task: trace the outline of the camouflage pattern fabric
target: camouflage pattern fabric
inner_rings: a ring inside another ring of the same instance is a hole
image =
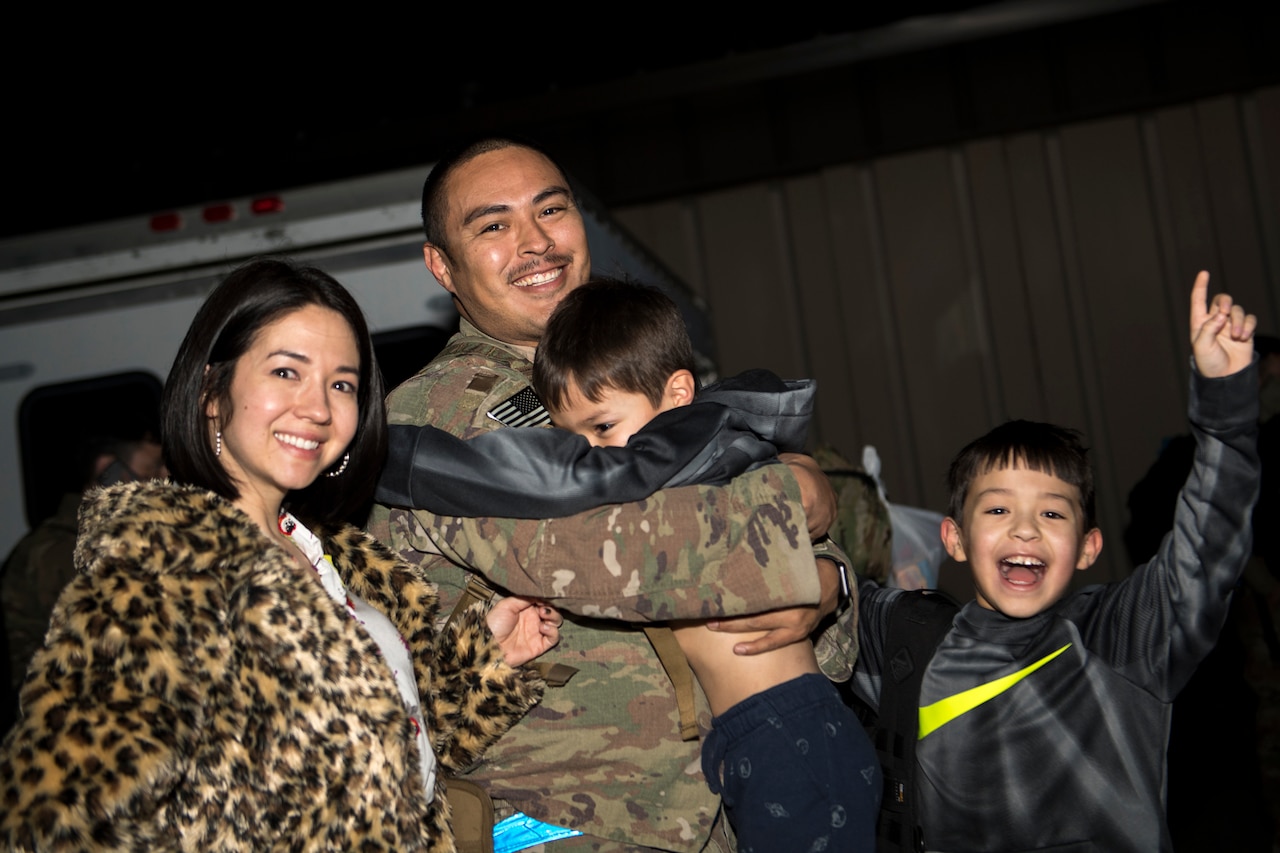
[[[883,585],[887,582],[893,566],[892,543],[892,527],[887,506],[880,497],[873,479],[831,445],[823,444],[814,451],[813,458],[828,477],[837,495],[837,517],[828,535],[850,555],[849,571]]]
[[[834,682],[843,683],[852,678],[859,651],[859,608],[857,604],[857,589],[853,591],[854,599],[852,605],[843,609],[832,624],[827,627],[814,643],[815,655],[820,669],[825,676]]]
[[[859,650],[857,592],[854,574],[884,584],[890,575],[893,563],[892,544],[893,533],[887,506],[879,495],[874,480],[830,445],[820,445],[812,456],[830,480],[837,494],[837,517],[828,536],[849,555],[848,565],[851,578],[853,601],[822,634],[815,643],[815,652],[821,671],[834,681],[847,681],[852,675]]]
[[[491,582],[512,592],[541,595],[568,611],[559,645],[543,658],[579,669],[566,686],[548,691],[542,703],[495,745],[467,777],[485,785],[494,797],[540,820],[581,830],[587,837],[554,845],[566,849],[699,851],[707,848],[719,805],[700,775],[699,743],[681,741],[675,692],[645,635],[635,627],[594,617],[636,622],[743,614],[818,600],[819,590],[796,482],[784,465],[770,465],[739,478],[724,489],[698,486],[664,491],[643,502],[608,507],[554,522],[442,518],[423,512],[375,506],[369,529],[407,561],[421,565],[440,589],[442,612],[448,612],[466,584],[462,565],[478,567]],[[435,361],[388,397],[391,423],[429,423],[465,438],[499,426],[486,413],[529,385],[532,354],[485,336],[464,320],[462,330]],[[710,722],[703,702],[700,721]]]

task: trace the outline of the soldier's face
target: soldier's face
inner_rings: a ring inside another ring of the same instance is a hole
[[[430,272],[454,296],[461,314],[487,334],[508,343],[535,347],[545,329],[548,317],[564,295],[589,278],[590,260],[582,219],[563,176],[543,155],[523,147],[511,147],[479,155],[456,169],[447,179],[445,225],[448,252],[428,244],[423,252]]]

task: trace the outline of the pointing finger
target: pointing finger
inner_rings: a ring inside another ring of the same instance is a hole
[[[1200,271],[1196,277],[1191,294],[1191,321],[1192,337],[1204,322],[1207,316],[1207,299],[1208,285],[1210,276],[1207,271]]]

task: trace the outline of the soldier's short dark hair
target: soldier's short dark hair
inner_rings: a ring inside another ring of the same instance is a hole
[[[436,162],[424,183],[421,212],[426,242],[443,252],[446,256],[450,255],[446,240],[447,179],[458,169],[477,157],[491,152],[513,147],[525,148],[546,158],[565,177],[564,171],[556,160],[534,142],[514,137],[488,137],[470,142],[447,153]]]
[[[656,288],[607,278],[595,278],[566,295],[551,316],[537,351],[533,374],[534,389],[546,407],[553,411],[562,408],[573,385],[588,399],[596,402],[609,389],[643,394],[656,406],[661,403],[668,378],[678,370],[688,370],[696,375],[693,347],[680,312],[672,300]]]
[[[1079,489],[1086,531],[1095,527],[1095,489],[1092,469],[1082,435],[1078,431],[1051,424],[1021,420],[1005,422],[964,447],[953,460],[948,473],[947,482],[950,497],[948,515],[958,523],[962,522],[965,499],[974,480],[981,475],[997,469],[1020,467],[1051,475]]]
[[[387,433],[381,376],[364,316],[354,298],[332,277],[316,268],[277,259],[256,259],[234,270],[211,293],[197,313],[181,345],[165,385],[161,407],[163,452],[173,480],[203,487],[233,501],[239,496],[239,489],[210,447],[206,402],[216,400],[220,414],[235,412],[229,393],[236,364],[266,326],[292,312],[313,305],[335,311],[349,323],[360,355],[357,428],[348,448],[349,461],[340,478],[319,477],[311,486],[289,494],[288,507],[308,523],[354,519],[370,500],[386,454]]]

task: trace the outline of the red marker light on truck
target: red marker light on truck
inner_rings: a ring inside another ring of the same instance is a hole
[[[205,222],[210,223],[228,222],[235,218],[234,208],[228,202],[206,206],[202,212],[202,216]]]
[[[284,205],[283,200],[277,196],[270,196],[268,197],[262,197],[252,200],[250,207],[252,213],[256,215],[274,213],[284,210]]]
[[[180,214],[173,212],[156,214],[151,217],[150,224],[152,232],[164,232],[177,230],[182,227],[182,220]]]

